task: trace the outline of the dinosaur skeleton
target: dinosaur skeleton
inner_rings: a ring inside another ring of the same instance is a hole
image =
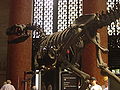
[[[74,23],[68,28],[62,31],[53,33],[54,34],[49,35],[45,35],[42,30],[42,29],[37,26],[29,25],[14,25],[11,27],[7,29],[7,35],[14,35],[12,34],[19,35],[17,36],[19,37],[14,40],[8,42],[11,43],[18,43],[23,41],[27,39],[30,35],[29,32],[30,34],[29,30],[36,30],[40,36],[38,40],[34,43],[36,46],[34,50],[35,50],[34,56],[36,64],[35,64],[38,69],[42,69],[40,68],[42,67],[47,69],[47,64],[49,68],[55,67],[58,63],[60,66],[62,65],[66,66],[64,67],[70,70],[80,77],[83,78],[83,83],[80,89],[81,90],[85,90],[85,88],[87,88],[89,83],[89,79],[92,77],[90,75],[80,70],[76,65],[77,61],[76,59],[72,59],[70,62],[66,56],[66,51],[69,50],[72,52],[73,57],[75,57],[75,52],[74,54],[75,49],[78,53],[81,53],[81,49],[83,49],[86,44],[90,42],[94,43],[96,45],[96,49],[97,53],[96,52],[97,64],[98,68],[100,68],[102,72],[108,76],[109,77],[115,80],[120,84],[120,78],[119,78],[113,73],[109,70],[108,66],[104,62],[102,59],[101,54],[101,52],[105,53],[109,51],[108,50],[101,47],[99,41],[99,36],[97,32],[98,29],[111,24],[113,22],[120,18],[120,6],[118,3],[114,8],[109,11],[105,12],[107,13],[102,12],[101,14],[93,14],[83,15],[76,19]],[[49,59],[46,63],[44,60],[45,57],[49,57]],[[45,65],[41,65],[41,63],[42,59]]]

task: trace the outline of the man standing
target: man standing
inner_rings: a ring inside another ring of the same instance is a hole
[[[7,80],[7,84],[3,85],[0,90],[15,90],[14,86],[12,85],[11,84],[11,80]]]
[[[97,84],[97,81],[95,77],[93,77],[90,79],[91,87],[90,85],[90,90],[102,90],[102,87],[101,86]]]

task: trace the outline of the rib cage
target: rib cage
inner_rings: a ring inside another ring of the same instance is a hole
[[[54,33],[46,38],[45,39],[40,45],[47,48],[53,47],[57,47],[55,48],[58,49],[66,42],[71,38],[69,37],[76,37],[74,36],[78,34],[74,32],[76,32],[76,30],[71,28],[72,29],[67,29],[63,31]]]
[[[38,53],[39,51],[40,58],[45,55],[48,54],[51,59],[55,59],[55,61],[52,63],[56,64],[56,60],[57,62],[59,60],[60,62],[59,56],[63,55],[62,56],[61,60],[62,58],[63,60],[66,54],[66,50],[70,48],[71,47],[76,47],[76,43],[79,39],[77,39],[78,35],[80,39],[80,37],[82,36],[82,33],[78,33],[83,30],[82,29],[78,30],[80,29],[76,29],[70,28],[68,29],[66,29],[66,30],[54,33],[51,35],[47,37],[42,41],[44,42],[41,42],[40,47]],[[81,43],[81,45],[79,46],[83,47],[83,46],[82,42],[84,41],[80,41]],[[75,42],[70,42],[73,41]],[[80,40],[82,40],[81,38]]]

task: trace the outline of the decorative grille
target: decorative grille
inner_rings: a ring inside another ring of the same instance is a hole
[[[33,24],[36,24],[41,26],[44,30],[45,33],[46,31],[46,34],[51,34],[52,33],[53,25],[53,0],[34,0],[34,8],[33,13],[34,11],[33,18]]]
[[[119,35],[120,33],[120,18],[119,20],[115,20],[117,21],[110,24],[112,25],[108,26],[108,34],[109,36],[114,35]],[[107,4],[107,8],[109,11],[111,7],[112,9],[115,5],[116,4],[119,2],[120,2],[120,0],[108,0]]]
[[[34,11],[33,16],[33,24],[36,25],[40,25],[41,27],[41,29],[42,27],[45,33],[46,31],[46,34],[50,34],[53,33],[54,26],[58,28],[55,29],[59,29],[54,31],[58,31],[63,30],[65,29],[71,25],[75,19],[76,18],[80,16],[81,14],[82,16],[82,1],[84,0],[57,0],[57,4],[56,2],[55,4],[56,1],[54,0],[34,0],[34,4],[33,7],[34,5],[33,13]],[[34,34],[33,37],[36,37],[36,35],[38,36],[36,31],[34,31],[33,34]],[[53,23],[55,20],[52,19],[58,19],[56,23]],[[57,12],[54,12],[54,11],[57,7]],[[56,15],[59,17],[55,18],[52,16],[56,16]],[[53,5],[56,4],[58,5]],[[56,25],[53,25],[54,24]]]
[[[109,43],[109,48],[120,48],[120,19],[119,19],[114,22],[110,24],[112,25],[108,26]],[[108,0],[107,5],[108,6],[107,9],[110,10],[110,8],[114,7],[116,3],[117,4],[119,1],[120,3],[120,0]]]
[[[120,53],[119,55],[120,51],[120,19],[119,19],[114,22],[110,24],[112,25],[108,26],[108,44],[109,52],[108,54],[109,58],[108,56],[109,62],[109,66],[115,66],[115,67],[120,65]],[[107,4],[107,8],[109,11],[111,7],[112,9],[115,5],[116,4],[120,2],[120,0],[108,0]]]
[[[81,14],[82,16],[82,4],[83,6],[82,1],[84,0],[59,0],[58,3],[58,31],[64,30],[65,29],[71,25],[75,19],[76,18],[80,16]]]

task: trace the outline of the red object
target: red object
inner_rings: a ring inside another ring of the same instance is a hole
[[[70,54],[70,50],[67,50],[67,54]]]

